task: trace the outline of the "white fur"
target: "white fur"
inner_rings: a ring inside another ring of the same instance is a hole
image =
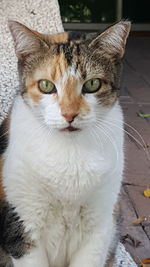
[[[19,260],[13,260],[15,267],[103,267],[115,232],[115,227],[113,223],[112,214],[119,193],[122,175],[123,165],[123,145],[122,112],[118,103],[111,108],[101,108],[94,104],[94,98],[90,95],[91,106],[94,110],[81,121],[76,119],[73,124],[81,127],[82,131],[69,133],[58,131],[66,122],[60,116],[59,112],[55,123],[49,121],[48,116],[50,110],[48,107],[48,97],[42,100],[40,105],[40,115],[36,115],[38,110],[35,106],[33,111],[23,100],[19,95],[16,99],[12,112],[10,131],[10,142],[5,156],[4,175],[4,182],[8,199],[16,208],[16,210],[24,222],[25,230],[33,241],[35,241],[36,247],[32,249],[30,253]],[[102,120],[97,122],[97,119],[95,111],[100,113]],[[44,116],[46,125],[42,125],[42,120],[40,116]],[[53,114],[58,111],[54,103],[54,109]],[[106,136],[104,133],[105,128]]]

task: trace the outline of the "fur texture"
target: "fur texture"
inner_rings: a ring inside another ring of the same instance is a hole
[[[3,154],[2,178],[5,193],[2,199],[14,207],[17,215],[17,222],[21,228],[22,244],[28,244],[19,259],[10,251],[12,258],[15,267],[93,267],[104,266],[114,246],[114,238],[116,230],[115,221],[113,214],[120,190],[123,168],[123,119],[122,112],[117,100],[120,76],[120,61],[123,55],[126,41],[130,27],[130,22],[122,21],[109,28],[100,35],[89,39],[74,37],[65,33],[54,35],[44,35],[34,31],[16,22],[10,22],[10,27],[15,43],[16,52],[19,62],[20,83],[22,94],[17,96],[10,115],[9,139],[7,148]],[[90,93],[85,92],[86,82],[92,80],[89,86],[93,86],[93,78],[99,85],[97,91]],[[50,81],[53,91],[42,91],[39,81]],[[7,247],[3,247],[7,252]]]

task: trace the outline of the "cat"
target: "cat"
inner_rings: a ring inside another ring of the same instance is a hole
[[[112,266],[110,257],[114,252],[116,234],[116,223],[115,208],[117,204],[121,183],[124,165],[123,140],[123,116],[121,108],[118,102],[121,65],[121,59],[124,54],[126,42],[131,26],[129,21],[120,21],[108,28],[100,34],[89,36],[64,32],[54,35],[42,34],[14,21],[10,21],[9,25],[14,41],[16,54],[18,58],[18,65],[20,84],[20,92],[16,97],[8,116],[1,126],[1,135],[0,182],[0,246],[11,259],[15,267],[95,267]]]

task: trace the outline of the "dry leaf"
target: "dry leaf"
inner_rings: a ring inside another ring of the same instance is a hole
[[[132,222],[132,224],[137,225],[143,222],[150,222],[150,215],[146,215],[148,216],[143,216],[138,218]]]
[[[149,266],[150,262],[150,258],[146,258],[145,260],[144,258],[138,266],[141,267],[149,267],[150,265]]]
[[[148,188],[144,190],[144,196],[146,197],[150,197],[150,188]]]
[[[144,216],[142,217],[140,217],[133,221],[132,224],[137,225],[147,220],[148,219]]]
[[[137,265],[140,267],[149,267],[150,265],[150,258],[149,258],[142,260],[141,264]]]
[[[150,258],[146,258],[142,260],[140,260],[140,264],[139,262],[138,267],[150,267]]]
[[[147,264],[145,263],[150,264],[150,258],[145,258],[147,259],[143,259],[142,262],[142,263]]]

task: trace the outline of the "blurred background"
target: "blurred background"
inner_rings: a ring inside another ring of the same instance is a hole
[[[61,15],[64,23],[65,29],[73,29],[96,30],[103,29],[109,24],[119,20],[122,18],[131,20],[133,23],[132,29],[138,31],[150,31],[150,1],[148,0],[101,0],[59,0]]]

